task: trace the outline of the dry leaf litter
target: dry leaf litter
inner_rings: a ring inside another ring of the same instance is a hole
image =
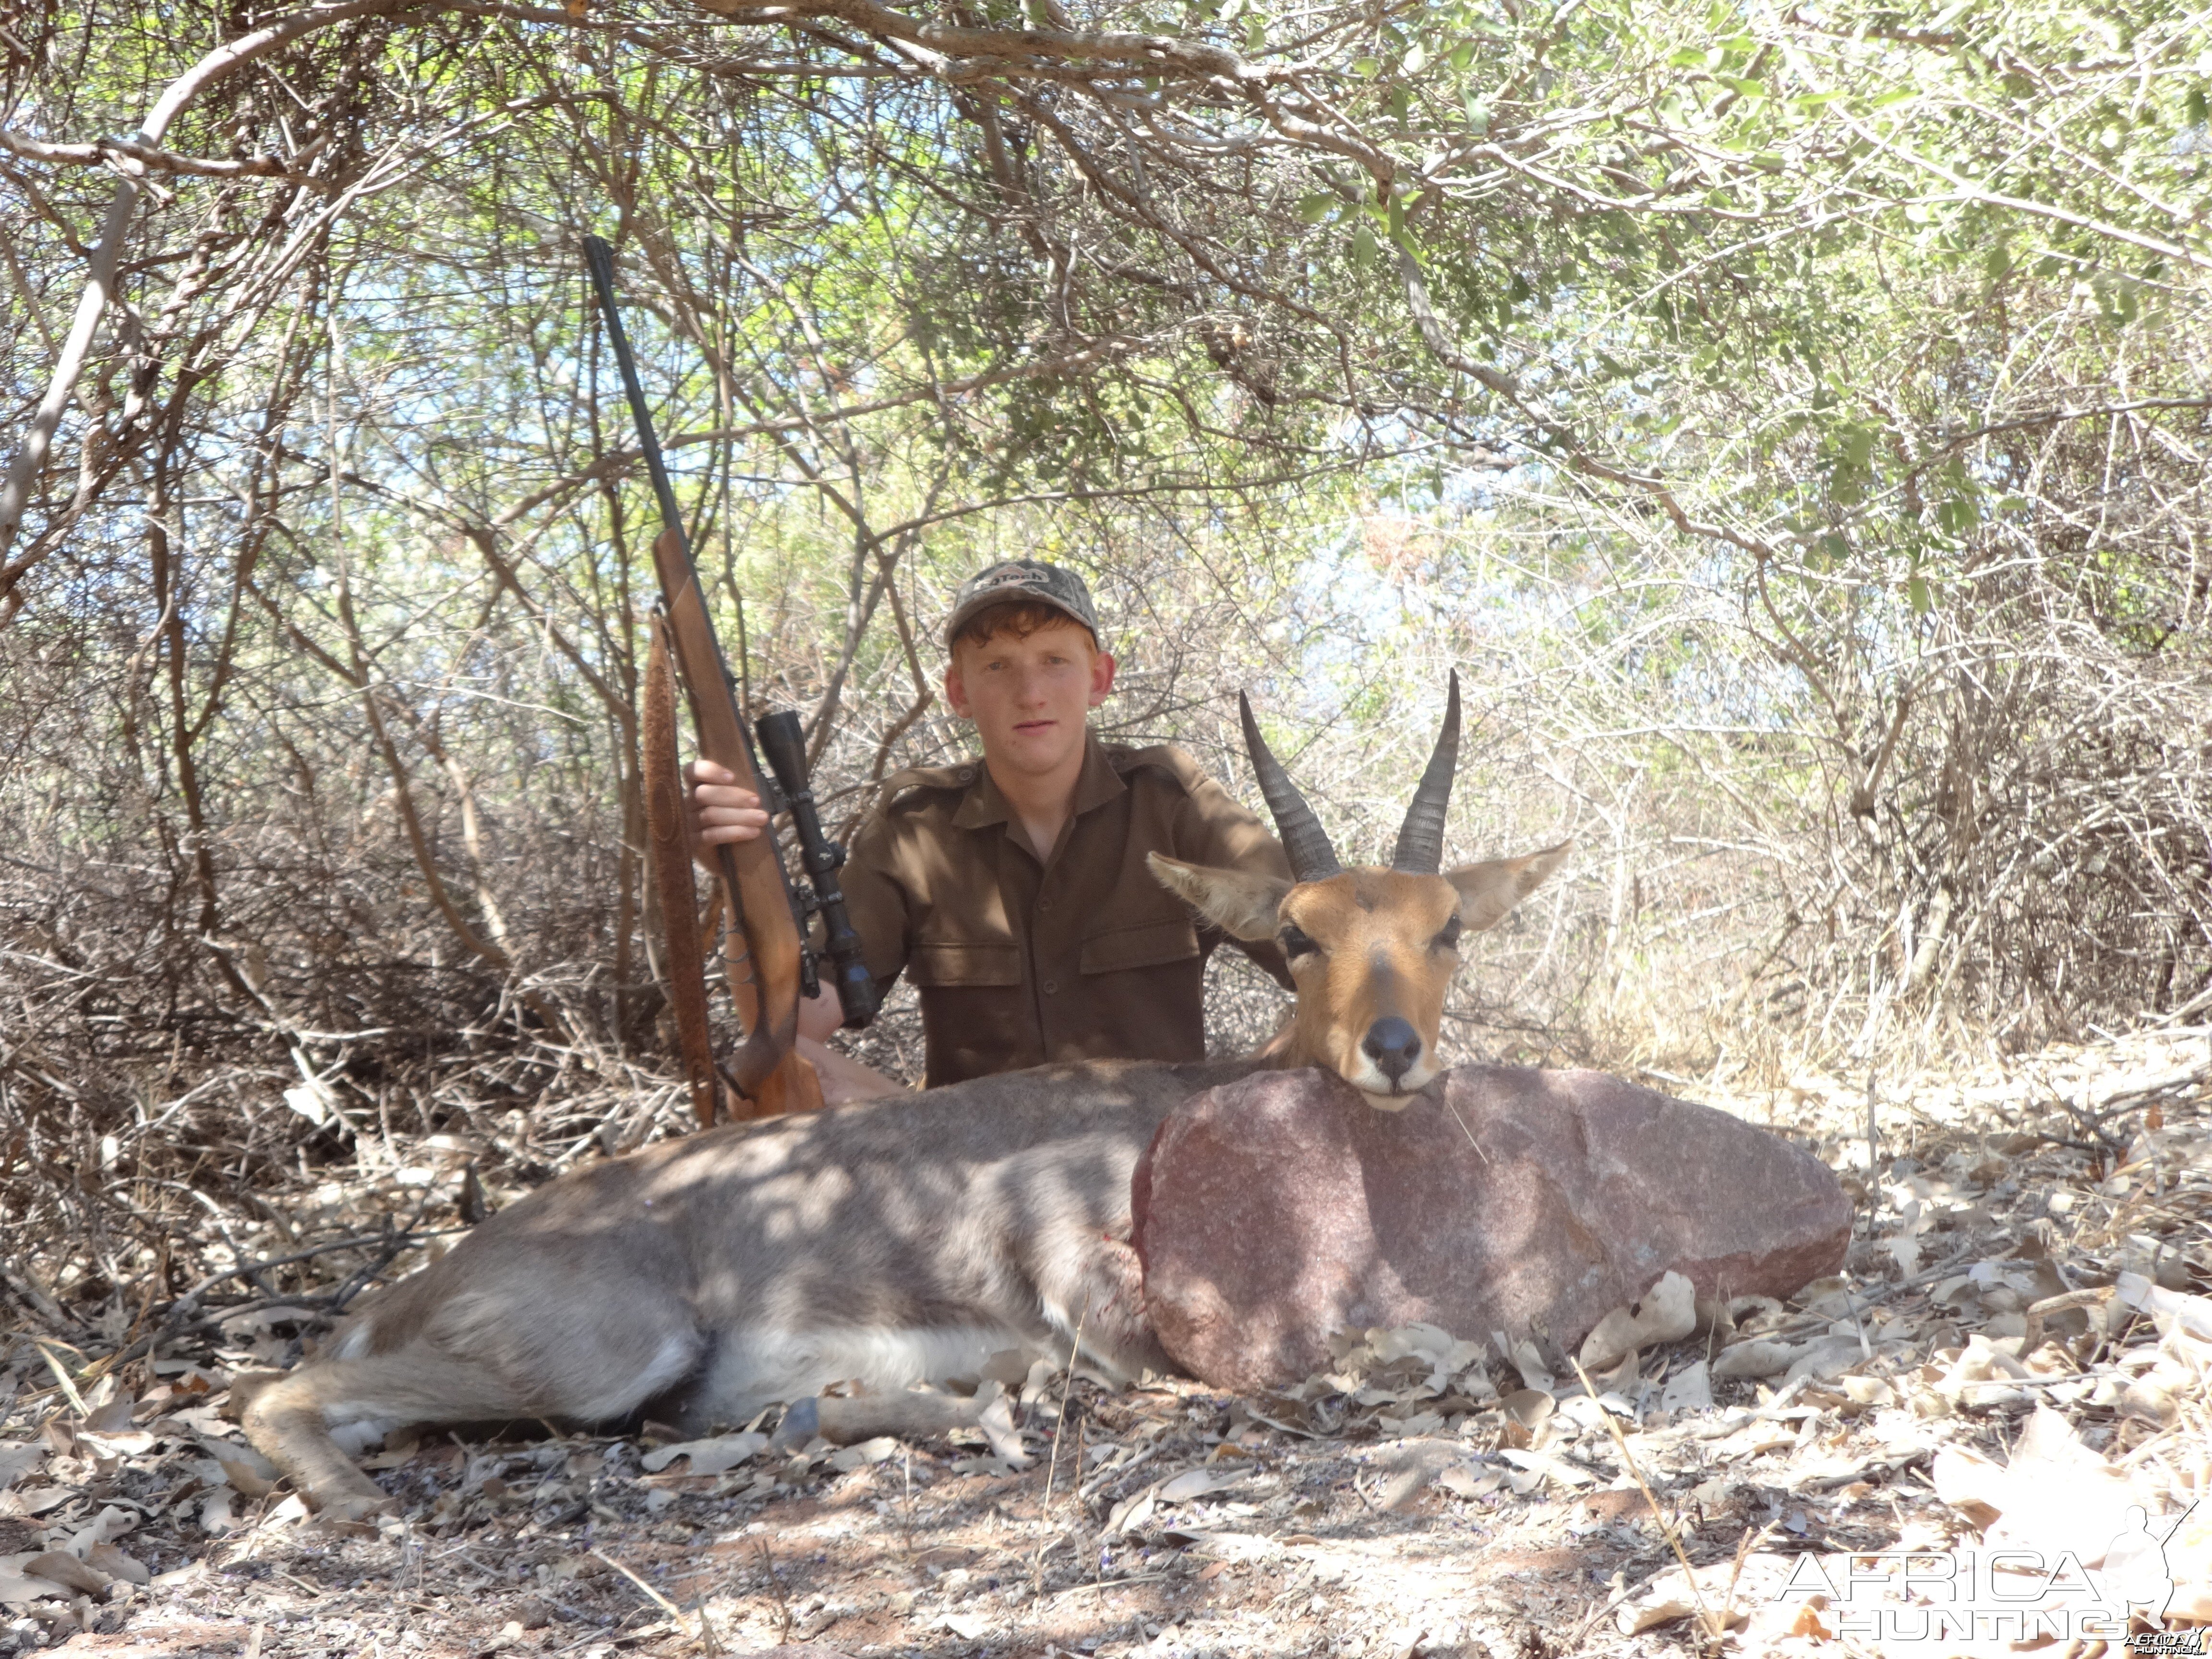
[[[2145,1032],[1886,1089],[1809,1076],[1769,1097],[1674,1086],[1807,1139],[1842,1174],[1863,1214],[1845,1271],[1793,1300],[1698,1304],[1682,1280],[1664,1281],[1565,1354],[1542,1339],[1421,1328],[1346,1334],[1333,1369],[1280,1393],[1240,1400],[1173,1378],[1116,1392],[1045,1367],[1000,1369],[985,1428],[947,1441],[778,1449],[769,1420],[702,1442],[654,1432],[551,1437],[544,1425],[398,1437],[368,1460],[404,1512],[377,1522],[321,1522],[283,1489],[224,1410],[234,1374],[292,1362],[339,1300],[447,1247],[456,1223],[576,1160],[677,1121],[666,1089],[557,1150],[489,1134],[405,1139],[362,1125],[361,1164],[254,1212],[210,1215],[234,1271],[94,1333],[32,1284],[57,1318],[6,1337],[0,1388],[0,1649],[127,1656],[743,1654],[1016,1656],[1226,1659],[1277,1655],[1445,1656],[1851,1651],[1818,1604],[1777,1595],[1808,1558],[2002,1543],[2089,1555],[2140,1505],[2155,1523],[2186,1512],[2212,1480],[2206,1379],[2212,1364],[2212,1045],[2203,1027]],[[2212,1504],[2167,1540],[2174,1624],[2212,1623]]]

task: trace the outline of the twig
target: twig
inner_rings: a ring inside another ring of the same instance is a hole
[[[1644,1478],[1612,1412],[1601,1408],[1601,1415],[1612,1437],[1624,1464],[1646,1503],[1654,1520],[1681,1566],[1698,1617],[1698,1624],[1708,1642],[1716,1645],[1725,1633],[1725,1611],[1719,1622],[1706,1609],[1692,1565],[1675,1528],[1668,1520]],[[1600,1393],[1577,1357],[1569,1355],[1569,1359],[1591,1400],[1597,1401]]]
[[[46,1342],[34,1337],[32,1343],[56,1378],[62,1390],[82,1419],[91,1414],[75,1382]]]
[[[381,1233],[354,1237],[329,1243],[278,1257],[243,1263],[206,1277],[164,1310],[165,1316],[189,1310],[187,1304],[196,1304],[198,1298],[214,1285],[234,1278],[255,1276],[264,1270],[300,1262],[342,1249],[389,1243],[395,1235]],[[458,1228],[437,1230],[426,1233],[404,1232],[396,1236],[411,1244],[416,1239],[438,1237],[468,1230]]]
[[[1047,1483],[1038,1516],[1040,1537],[1034,1565],[1035,1594],[1042,1594],[1042,1561],[1048,1542],[1044,1537],[1056,1475],[1058,1455],[1068,1428],[1068,1406],[1080,1352],[1081,1340],[1091,1303],[1087,1296],[1074,1334],[1048,1472]],[[1072,1480],[1081,1485],[1080,1445],[1079,1441],[1077,1460]]]
[[[1940,1262],[1897,1283],[1862,1292],[1849,1292],[1856,1298],[1850,1306],[1853,1316],[1893,1297],[1936,1279],[1982,1248],[1980,1243],[1969,1243]],[[1762,1334],[1778,1340],[1834,1323],[1833,1320],[1821,1316],[1802,1316]]]
[[[448,1228],[359,1237],[334,1242],[281,1257],[240,1265],[210,1276],[166,1307],[159,1327],[97,1363],[99,1375],[104,1375],[185,1334],[270,1306],[299,1306],[337,1316],[363,1285],[419,1241],[468,1231],[467,1228]],[[342,1249],[361,1248],[379,1243],[385,1246],[374,1264],[345,1281],[338,1291],[316,1295],[270,1295],[200,1314],[198,1300],[210,1287],[232,1278],[250,1277],[260,1269],[287,1265]]]
[[[626,1565],[594,1546],[590,1553],[628,1579],[669,1615],[680,1632],[683,1627],[683,1612],[672,1601]],[[698,1624],[697,1639],[709,1655],[720,1655],[722,1650],[704,1613],[703,1602],[696,1611]],[[788,1622],[787,1619],[785,1635],[788,1636]]]
[[[32,1284],[0,1267],[0,1283],[14,1291],[35,1312],[53,1325],[82,1334],[86,1328],[55,1301]]]
[[[334,1310],[343,1310],[369,1282],[381,1275],[392,1262],[410,1248],[417,1236],[410,1230],[397,1230],[386,1237],[375,1261],[350,1277],[331,1298]]]
[[[913,1486],[911,1473],[911,1448],[902,1448],[903,1502],[901,1516],[902,1553],[910,1559],[915,1555],[914,1540]]]
[[[1134,1471],[1164,1449],[1166,1439],[1163,1437],[1125,1462],[1104,1470],[1079,1489],[1079,1498],[1086,1501],[1108,1484]]]
[[[1763,1540],[1770,1530],[1770,1527],[1763,1527],[1755,1533],[1749,1528],[1745,1528],[1739,1540],[1723,1604],[1722,1620],[1724,1627],[1732,1608],[1734,1595],[1744,1565],[1756,1540]],[[1715,1641],[1718,1641],[1723,1632],[1715,1632]]]
[[[1082,1580],[1050,1593],[1053,1600],[1085,1591],[1116,1589],[1133,1584],[1162,1581],[1172,1576],[1166,1573],[1152,1573],[1115,1577],[1112,1579]]]
[[[1650,1587],[1659,1578],[1659,1572],[1654,1571],[1633,1583],[1624,1583],[1622,1587],[1586,1615],[1559,1648],[1559,1652],[1571,1653],[1576,1650],[1582,1639],[1596,1623],[1625,1604],[1632,1597]]]
[[[793,1616],[777,1575],[771,1550],[765,1536],[757,1536],[756,1540],[767,1577],[769,1588],[778,1610],[780,1619],[779,1647],[789,1644],[794,1623]]]

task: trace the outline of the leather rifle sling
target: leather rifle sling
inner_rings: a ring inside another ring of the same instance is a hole
[[[642,721],[641,759],[650,855],[663,923],[667,992],[678,1036],[681,1059],[698,1125],[710,1128],[717,1118],[718,1085],[709,1025],[697,894],[692,874],[692,848],[678,755],[674,684],[665,624],[657,614],[652,620]]]

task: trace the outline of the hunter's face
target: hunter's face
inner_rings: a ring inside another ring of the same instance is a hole
[[[987,760],[997,769],[1042,776],[1079,763],[1088,710],[1101,704],[1113,686],[1115,660],[1097,648],[1088,630],[1073,622],[1042,627],[1023,637],[1005,631],[981,642],[964,639],[957,645],[945,679],[948,702],[956,713],[975,721]]]

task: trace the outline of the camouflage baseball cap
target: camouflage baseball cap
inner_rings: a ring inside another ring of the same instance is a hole
[[[943,634],[948,650],[962,628],[981,611],[1003,604],[1032,602],[1044,604],[1065,613],[1091,631],[1095,643],[1099,636],[1094,604],[1083,580],[1070,569],[1033,560],[1012,560],[996,564],[974,575],[962,586]]]

